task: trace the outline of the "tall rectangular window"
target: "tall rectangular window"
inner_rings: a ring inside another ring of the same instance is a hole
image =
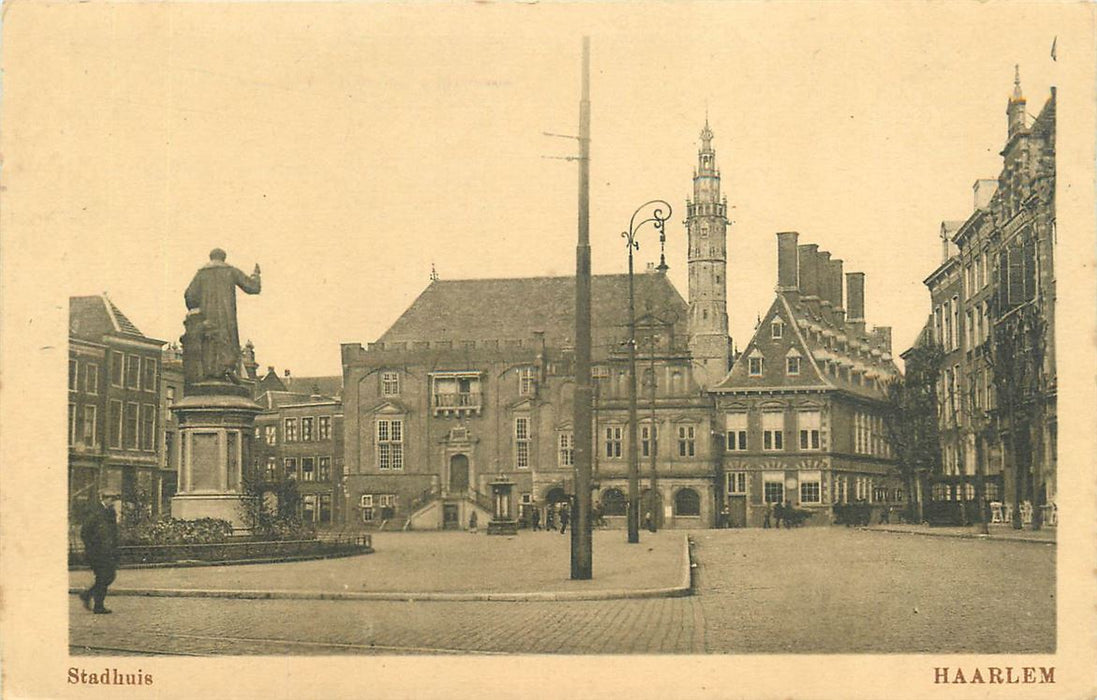
[[[695,457],[695,436],[696,430],[694,425],[678,426],[678,457]]]
[[[284,436],[285,442],[296,442],[298,437],[297,426],[297,418],[286,418],[284,421]]]
[[[157,392],[157,379],[156,362],[155,358],[149,358],[143,358],[143,372],[142,387],[145,392]]]
[[[518,370],[519,386],[519,395],[526,396],[533,395],[535,391],[536,381],[536,367],[523,367]]]
[[[315,481],[315,457],[301,457],[301,463],[302,481],[307,482]]]
[[[607,426],[605,429],[605,457],[609,459],[620,459],[622,456],[622,438],[623,428],[620,426]]]
[[[111,351],[110,360],[110,382],[112,386],[119,387],[123,387],[123,354]]]
[[[726,432],[726,448],[730,451],[742,451],[747,449],[747,412],[734,412],[726,414],[725,418]]]
[[[515,464],[516,468],[528,468],[530,465],[530,419],[527,417],[516,417],[514,425],[515,453]]]
[[[268,456],[265,471],[265,481],[272,481],[276,479],[276,458],[273,456]]]
[[[783,450],[783,439],[784,417],[783,412],[776,412],[771,411],[762,413],[763,443],[763,449],[772,451],[777,450]]]
[[[649,423],[640,426],[641,445],[641,455],[644,457],[650,457],[653,452],[658,453],[658,427]]]
[[[111,400],[109,403],[108,428],[108,443],[110,447],[116,448],[121,446],[122,436],[123,413],[122,402],[117,400]]]
[[[376,433],[378,452],[378,468],[384,470],[403,470],[403,435],[401,419],[378,419],[376,426]]]
[[[314,438],[314,417],[301,417],[301,437],[302,441],[312,441]]]
[[[266,425],[264,428],[265,441],[267,445],[277,445],[277,425]]]
[[[386,397],[398,396],[400,393],[400,379],[398,371],[383,371],[381,377],[382,395]]]
[[[942,307],[939,305],[934,308],[934,342],[943,346],[944,342],[943,329],[943,312]]]
[[[559,436],[559,445],[558,462],[560,467],[570,467],[574,465],[574,438],[572,432],[561,432]]]
[[[85,364],[85,389],[88,394],[94,395],[98,394],[99,379],[98,364],[89,362]]]
[[[953,296],[951,304],[951,322],[953,330],[953,342],[950,349],[957,349],[961,343],[960,332],[960,313],[959,300],[958,296]]]
[[[822,503],[821,477],[821,472],[817,471],[801,471],[799,474],[800,498],[800,503]]]
[[[331,439],[331,426],[332,420],[331,416],[320,416],[318,419],[318,440],[327,440]]]
[[[150,451],[155,449],[156,442],[155,419],[155,406],[150,404],[143,404],[141,407],[141,416],[140,449]]]
[[[321,456],[317,458],[318,475],[317,477],[318,481],[327,482],[331,480],[331,456]]]
[[[952,306],[951,301],[946,301],[944,307],[944,320],[945,324],[944,329],[943,344],[942,342],[943,348],[946,352],[950,350],[952,346],[953,329],[952,314],[951,310]]]
[[[297,479],[297,462],[296,458],[285,458],[284,463],[285,477],[288,479]]]
[[[128,449],[137,449],[138,445],[138,439],[139,405],[136,403],[126,403],[125,408],[125,416],[123,440],[123,446]]]
[[[125,384],[126,388],[138,389],[140,382],[140,365],[141,357],[134,355],[127,355],[126,358]]]
[[[78,367],[78,362],[74,359],[69,359],[69,376],[68,387],[70,391],[77,391],[79,386]]]
[[[799,447],[802,450],[817,450],[821,449],[821,415],[819,411],[803,411],[798,413]]]
[[[726,476],[726,490],[728,494],[732,494],[739,495],[747,493],[747,472],[729,472]]]
[[[77,435],[76,428],[77,424],[76,419],[76,405],[71,403],[68,406],[68,445],[75,445]]]
[[[168,407],[170,407],[174,405],[176,397],[176,387],[168,385],[165,390],[165,402]]]

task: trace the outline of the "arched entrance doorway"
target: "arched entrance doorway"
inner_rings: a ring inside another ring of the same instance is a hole
[[[469,461],[467,456],[463,454],[456,454],[451,457],[449,468],[449,490],[452,492],[464,492],[468,490],[469,486]]]
[[[649,512],[653,518],[657,528],[662,528],[664,523],[664,511],[662,497],[658,490],[654,491],[649,488],[642,489],[640,500],[640,521],[641,527],[644,527],[645,519]]]

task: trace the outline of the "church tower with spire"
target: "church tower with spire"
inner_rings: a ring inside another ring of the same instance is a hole
[[[688,239],[688,265],[689,345],[695,365],[697,382],[704,388],[711,387],[724,378],[729,368],[730,342],[728,330],[726,264],[727,236],[726,199],[721,196],[719,171],[716,166],[715,153],[712,145],[713,135],[707,116],[701,135],[701,146],[693,178],[693,197],[686,202],[687,217],[685,221]]]

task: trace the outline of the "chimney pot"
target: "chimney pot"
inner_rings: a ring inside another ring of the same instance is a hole
[[[285,369],[284,372],[284,376],[288,378],[289,377],[291,376],[291,372],[289,369]]]
[[[804,244],[798,246],[799,268],[799,285],[801,294],[807,297],[819,297],[818,244]]]
[[[865,274],[862,272],[845,273],[847,290],[847,318],[852,323],[864,323],[865,279]]]

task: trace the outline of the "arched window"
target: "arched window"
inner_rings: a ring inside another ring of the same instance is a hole
[[[611,488],[604,491],[602,495],[602,503],[604,514],[614,516],[622,516],[626,515],[627,509],[627,499],[619,489]]]
[[[683,488],[676,493],[674,503],[675,516],[700,516],[700,499],[698,494],[695,490],[688,488]]]

